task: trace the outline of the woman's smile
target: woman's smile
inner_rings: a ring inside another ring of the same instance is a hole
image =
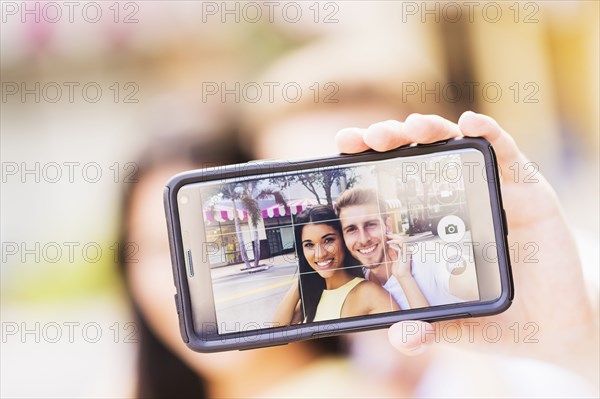
[[[315,263],[318,267],[320,269],[327,269],[331,267],[334,263],[334,259],[336,258],[330,258],[330,259],[322,261],[316,261]]]

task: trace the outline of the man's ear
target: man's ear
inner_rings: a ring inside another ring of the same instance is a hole
[[[386,231],[387,233],[391,233],[393,232],[393,228],[392,219],[390,216],[386,216],[384,222],[386,227]]]

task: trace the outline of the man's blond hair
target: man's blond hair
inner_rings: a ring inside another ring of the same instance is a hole
[[[335,211],[338,217],[343,209],[351,206],[370,205],[378,206],[382,219],[386,219],[386,207],[384,202],[379,199],[375,190],[357,187],[345,190],[335,202]]]

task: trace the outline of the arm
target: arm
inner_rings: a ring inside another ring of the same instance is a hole
[[[392,273],[399,283],[407,299],[411,309],[426,307],[431,306],[422,292],[411,272],[411,262],[412,254],[408,251],[409,247],[406,243],[406,239],[405,235],[391,234],[386,235],[388,239],[387,243],[389,248],[386,252],[392,262]],[[405,250],[406,254],[401,253]]]
[[[399,277],[395,275],[404,292],[409,303],[411,309],[429,307],[430,305],[425,297],[422,292],[416,281],[412,275],[408,276],[403,276]]]
[[[295,279],[291,286],[283,298],[276,311],[273,320],[273,322],[280,326],[300,323],[301,319],[300,310],[300,298],[298,282]]]

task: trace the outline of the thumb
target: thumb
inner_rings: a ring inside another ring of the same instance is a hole
[[[391,344],[400,352],[405,355],[413,356],[423,353],[427,348],[427,347],[435,342],[436,329],[432,324],[422,321],[401,321],[391,326],[388,331],[388,337]]]

